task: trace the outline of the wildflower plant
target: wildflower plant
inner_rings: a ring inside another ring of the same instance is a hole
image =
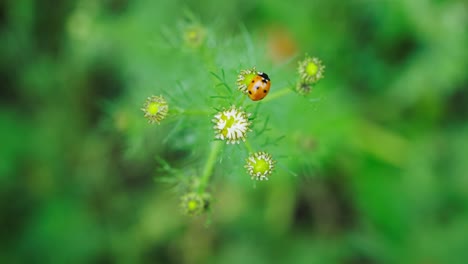
[[[149,123],[157,123],[159,124],[166,116],[168,112],[169,108],[167,103],[163,96],[153,96],[155,95],[148,97],[145,102],[143,107],[141,109],[144,113],[144,117],[147,118]]]
[[[160,141],[169,148],[177,148],[184,151],[192,149],[180,158],[190,161],[184,164],[182,168],[189,168],[190,174],[170,162],[164,162],[164,170],[166,182],[174,182],[166,179],[172,179],[176,182],[184,182],[183,187],[177,189],[180,199],[180,209],[185,215],[196,216],[209,212],[215,198],[213,194],[213,177],[231,177],[237,180],[250,179],[253,185],[256,182],[274,181],[278,177],[285,177],[290,171],[282,165],[281,159],[290,154],[284,152],[285,147],[281,141],[293,135],[287,135],[287,126],[283,125],[271,127],[271,113],[281,109],[280,115],[290,111],[287,106],[282,106],[282,98],[299,101],[304,99],[289,93],[295,91],[300,95],[308,95],[319,80],[323,79],[325,66],[318,58],[306,56],[298,62],[297,74],[281,75],[261,54],[252,58],[251,54],[239,55],[239,51],[254,49],[251,41],[243,42],[224,42],[213,35],[213,29],[209,30],[198,22],[186,23],[178,30],[181,42],[173,41],[163,31],[164,39],[168,42],[167,51],[160,55],[162,60],[171,54],[165,68],[161,70],[161,80],[173,80],[169,87],[161,87],[151,92],[161,94],[157,96],[146,94],[142,109],[144,118],[150,123],[161,124],[157,128]],[[256,102],[248,96],[254,82],[268,82],[268,91]],[[185,176],[193,179],[184,181]],[[187,47],[192,47],[191,51],[187,52]],[[183,63],[170,64],[174,61]]]
[[[300,94],[305,95],[309,94],[312,89],[312,86],[324,77],[324,73],[325,67],[322,63],[321,60],[315,57],[311,57],[307,55],[303,60],[299,61],[298,66],[298,70],[300,77],[299,81],[297,82],[296,91]]]
[[[205,30],[202,26],[196,25],[189,25],[184,28],[183,33],[184,43],[189,47],[193,48],[197,48],[201,46],[205,40],[206,34]]]
[[[212,121],[215,125],[214,126],[215,134],[215,138],[226,141],[227,144],[232,143],[238,143],[246,140],[246,135],[249,130],[251,123],[249,120],[250,113],[245,112],[240,108],[238,109],[234,106],[232,106],[228,109],[220,112],[215,115]]]
[[[209,206],[209,202],[210,198],[208,194],[200,194],[196,192],[191,192],[183,195],[181,198],[180,206],[184,214],[186,214],[192,216],[199,215],[206,211]]]
[[[315,83],[317,82],[324,77],[324,71],[325,67],[322,63],[318,58],[312,58],[308,56],[305,56],[307,57],[303,60],[299,62],[298,70],[300,75],[301,80],[306,83]]]
[[[276,161],[272,157],[269,153],[261,151],[262,152],[257,152],[252,154],[246,159],[246,163],[245,167],[252,179],[257,180],[268,180],[268,176],[271,175],[274,169]]]
[[[225,263],[253,259],[260,263],[292,262],[351,263],[467,263],[468,255],[466,236],[468,193],[468,121],[468,74],[467,1],[395,1],[383,6],[369,1],[304,1],[290,4],[279,1],[245,2],[181,1],[74,0],[70,1],[41,1],[3,1],[1,6],[2,78],[0,121],[3,139],[0,154],[4,225],[2,263],[27,263],[34,259],[60,263],[100,261],[134,263]],[[259,83],[259,72],[266,73],[271,80],[268,94],[254,102],[249,95],[252,81]],[[212,214],[215,223],[209,231],[197,224],[209,220]],[[205,20],[199,20],[185,8],[195,8]],[[270,251],[278,246],[287,243],[277,252]],[[323,19],[333,13],[333,22]]]

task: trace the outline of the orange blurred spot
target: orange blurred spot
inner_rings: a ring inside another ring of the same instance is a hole
[[[290,58],[296,53],[297,49],[296,42],[293,37],[287,29],[279,26],[271,26],[267,31],[267,40],[268,54],[271,58],[273,62],[277,63],[281,63]]]

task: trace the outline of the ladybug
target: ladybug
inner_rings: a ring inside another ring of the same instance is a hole
[[[269,76],[265,73],[261,72],[258,72],[257,74],[252,80],[247,89],[248,91],[248,96],[249,96],[251,100],[256,101],[263,99],[268,93],[270,89],[271,84]]]

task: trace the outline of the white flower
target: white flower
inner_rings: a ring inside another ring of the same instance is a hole
[[[250,130],[249,127],[252,123],[247,118],[251,115],[243,111],[239,108],[238,110],[235,106],[230,106],[232,107],[227,110],[217,113],[212,121],[216,124],[214,126],[215,134],[215,138],[225,140],[227,144],[234,143],[239,143],[240,140],[245,141],[246,133]]]

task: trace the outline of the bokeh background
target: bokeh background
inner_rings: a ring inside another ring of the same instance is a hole
[[[65,1],[3,0],[0,6],[0,263],[402,263],[429,264],[468,263],[468,4],[464,0],[238,1],[215,1],[87,0]],[[180,213],[179,195],[168,181],[160,181],[162,160],[180,171],[201,167],[211,136],[209,119],[200,121],[193,129],[209,136],[194,138],[189,129],[173,129],[174,125],[184,128],[184,122],[171,121],[159,126],[149,126],[139,110],[147,95],[169,93],[179,82],[186,89],[175,97],[187,96],[192,105],[201,105],[210,88],[210,71],[219,72],[226,67],[226,78],[234,82],[237,70],[254,65],[268,70],[273,81],[272,92],[294,80],[297,62],[306,53],[321,58],[327,67],[325,77],[314,90],[306,103],[294,103],[299,97],[291,94],[262,107],[263,114],[272,113],[272,127],[284,127],[285,139],[275,149],[273,155],[291,157],[280,159],[280,167],[267,184],[257,184],[255,188],[239,164],[230,177],[224,177],[222,164],[214,170],[212,190],[214,199],[212,215],[192,218]],[[206,31],[206,45],[196,48],[184,45],[184,26],[196,23]]]

